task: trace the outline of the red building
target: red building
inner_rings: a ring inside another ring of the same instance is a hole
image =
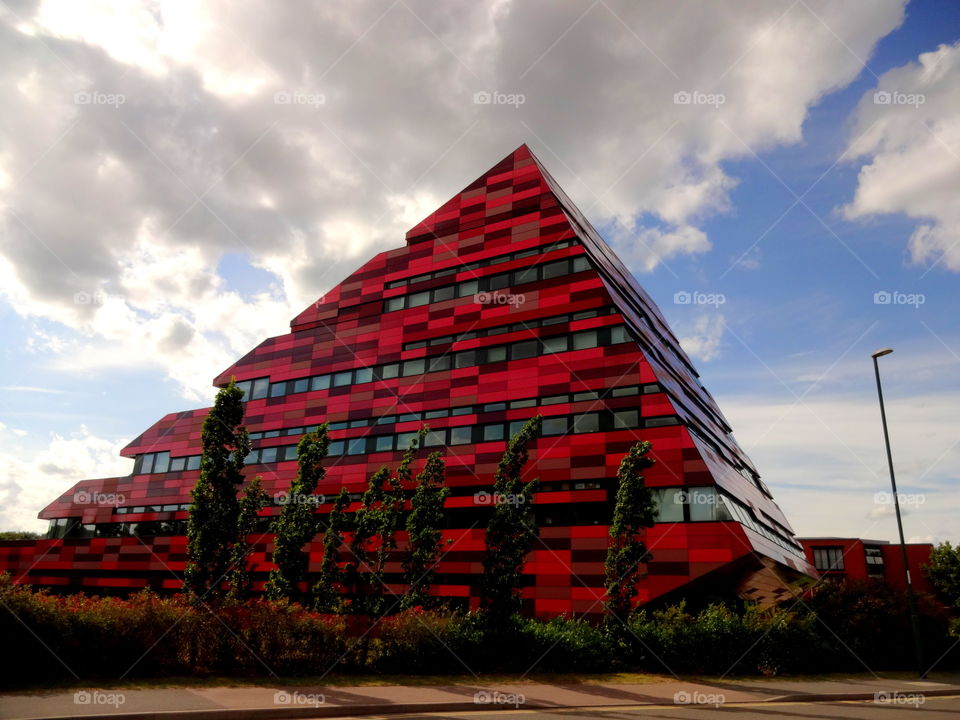
[[[543,415],[543,434],[532,446],[527,476],[542,481],[534,502],[540,532],[526,565],[525,612],[540,615],[599,613],[603,591],[603,569],[617,468],[628,448],[642,438],[651,442],[656,463],[645,475],[659,502],[659,521],[644,537],[654,556],[640,587],[640,602],[687,592],[724,592],[770,603],[816,575],[790,526],[657,307],[525,145],[521,146],[408,232],[404,246],[380,253],[292,320],[289,332],[267,339],[213,380],[222,387],[233,375],[246,393],[246,420],[255,448],[247,460],[247,473],[262,475],[266,490],[280,498],[296,471],[296,445],[303,433],[329,420],[333,438],[327,478],[318,491],[331,500],[344,486],[357,500],[371,472],[381,465],[395,466],[409,439],[424,422],[431,427],[425,446],[444,450],[448,485],[446,544],[434,592],[467,606],[476,606],[492,477],[507,440],[531,415]],[[122,451],[134,462],[131,476],[81,481],[39,513],[52,524],[48,540],[0,544],[0,569],[12,571],[18,581],[62,588],[118,592],[147,586],[168,591],[178,590],[185,559],[185,521],[199,466],[201,425],[207,409],[168,414]],[[255,537],[259,588],[270,568],[270,536]],[[322,550],[319,539],[307,546],[316,571]],[[391,566],[394,591],[401,593],[399,560]]]
[[[829,580],[864,579],[882,579],[897,589],[905,590],[906,586],[900,544],[891,544],[887,541],[850,538],[823,537],[819,538],[799,538],[808,559],[818,572]],[[927,579],[921,566],[929,562],[933,546],[927,543],[906,544],[908,567],[914,592],[933,594],[934,589]]]

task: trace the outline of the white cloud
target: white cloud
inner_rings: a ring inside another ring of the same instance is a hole
[[[868,162],[860,169],[857,189],[851,202],[841,209],[846,217],[856,219],[884,213],[902,213],[921,221],[909,238],[910,259],[917,264],[941,264],[952,271],[960,271],[960,205],[957,201],[957,189],[960,185],[960,47],[959,43],[921,54],[916,62],[891,70],[880,77],[876,88],[862,98],[857,109],[852,141],[846,151],[849,158],[865,158]]]
[[[83,426],[68,437],[53,435],[45,447],[38,448],[23,446],[22,434],[0,425],[0,436],[4,449],[0,454],[0,529],[44,530],[47,522],[36,519],[36,514],[52,500],[67,490],[77,481],[93,477],[109,477],[129,474],[133,462],[118,455],[129,440],[109,440],[94,436]]]
[[[700,314],[694,321],[691,331],[680,336],[680,343],[686,353],[692,358],[707,362],[716,358],[719,354],[725,326],[724,316],[718,312]]]

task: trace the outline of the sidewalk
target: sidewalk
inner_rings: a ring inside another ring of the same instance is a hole
[[[584,708],[617,707],[652,704],[723,704],[747,702],[808,701],[874,699],[877,693],[897,694],[901,697],[914,696],[960,695],[960,676],[942,676],[935,681],[856,679],[802,680],[768,679],[717,681],[671,681],[643,683],[600,682],[577,684],[522,683],[485,685],[482,679],[474,684],[426,686],[320,686],[172,688],[58,690],[0,694],[0,719],[9,720],[74,717],[151,720],[261,720],[272,718],[298,718],[513,709]]]

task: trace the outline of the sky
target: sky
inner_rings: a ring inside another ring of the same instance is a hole
[[[213,377],[265,338],[285,333],[292,317],[376,253],[402,244],[405,231],[519,144],[527,143],[656,300],[798,535],[897,539],[870,352],[892,346],[880,364],[907,539],[960,541],[960,324],[960,4],[947,0],[670,2],[508,0],[333,2],[5,2],[0,7],[0,319],[0,529],[44,529],[35,514],[79,479],[130,473],[118,450],[162,415],[211,403]]]

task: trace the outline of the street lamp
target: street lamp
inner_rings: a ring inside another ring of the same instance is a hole
[[[899,533],[902,561],[906,584],[908,604],[915,648],[917,669],[918,673],[921,678],[925,676],[919,627],[912,586],[900,509],[886,419],[879,370],[878,359],[893,352],[893,348],[883,348],[872,353],[876,379],[887,458],[894,504]]]

